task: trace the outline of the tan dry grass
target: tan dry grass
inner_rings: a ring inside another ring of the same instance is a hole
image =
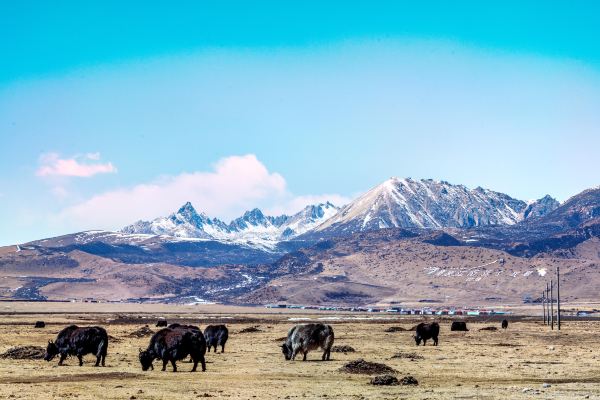
[[[130,338],[129,334],[150,321],[109,324],[103,322],[110,316],[90,314],[22,315],[0,316],[0,353],[16,345],[45,345],[68,321],[84,325],[102,323],[111,335],[122,340],[110,344],[106,368],[93,368],[93,357],[88,356],[83,367],[78,367],[75,359],[67,359],[66,366],[58,367],[56,359],[50,363],[32,360],[0,360],[0,398],[48,399],[53,398],[98,399],[187,399],[208,397],[236,399],[314,398],[357,399],[441,399],[511,399],[532,398],[532,393],[523,393],[523,389],[532,388],[541,392],[538,398],[559,398],[563,399],[600,398],[600,344],[597,339],[600,328],[600,322],[568,322],[561,333],[553,332],[534,322],[513,322],[507,332],[478,332],[478,328],[491,324],[470,323],[468,333],[449,332],[449,322],[443,320],[439,347],[415,347],[411,332],[385,333],[385,329],[391,326],[411,327],[416,320],[400,318],[388,323],[377,323],[365,321],[333,322],[337,345],[349,345],[356,349],[355,353],[332,353],[332,362],[321,362],[319,352],[310,353],[308,362],[285,362],[275,339],[284,336],[293,322],[287,321],[288,315],[262,315],[261,332],[231,335],[224,354],[207,354],[207,372],[190,373],[191,364],[184,362],[178,364],[180,372],[142,371],[137,360],[138,348],[146,348],[149,338]],[[345,363],[359,358],[384,363],[399,371],[397,376],[412,375],[420,382],[416,387],[397,386],[385,387],[369,385],[370,376],[348,374],[338,371]],[[415,352],[425,358],[412,361],[407,358],[392,358],[397,352]],[[258,324],[254,321],[230,324],[231,333]],[[43,318],[48,324],[47,329],[33,329],[33,321]],[[233,315],[235,321],[243,321],[244,315]],[[543,382],[551,383],[551,388],[542,388]],[[196,315],[204,320],[207,315]]]

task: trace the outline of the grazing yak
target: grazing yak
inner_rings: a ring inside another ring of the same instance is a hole
[[[200,331],[200,328],[198,326],[192,325],[188,325],[176,323],[173,323],[168,325],[168,328],[173,329],[187,329],[196,330]]]
[[[56,355],[60,354],[60,359],[58,365],[62,365],[64,360],[70,355],[74,355],[78,357],[79,365],[83,365],[82,357],[87,354],[94,354],[96,357],[95,367],[99,366],[100,362],[104,367],[108,344],[108,336],[105,329],[97,326],[81,328],[75,325],[71,325],[59,332],[55,341],[49,341],[44,360],[51,361]]]
[[[508,320],[504,319],[501,323],[502,330],[503,329],[507,329],[508,327]]]
[[[167,321],[162,319],[160,320],[158,320],[155,326],[158,327],[167,327]]]
[[[182,360],[190,355],[194,364],[191,372],[195,372],[199,361],[202,367],[202,371],[206,370],[205,358],[206,348],[206,342],[202,333],[197,327],[177,324],[172,324],[170,327],[164,328],[155,333],[152,337],[148,348],[144,351],[140,349],[139,358],[143,372],[153,368],[153,361],[160,358],[163,362],[162,371],[165,371],[168,363],[171,362],[173,369],[173,373],[177,371],[176,361]]]
[[[35,324],[34,328],[45,328],[45,322],[43,321],[36,321]]]
[[[438,323],[434,322],[429,324],[425,323],[421,323],[417,325],[416,330],[416,334],[413,336],[418,347],[423,340],[423,346],[425,346],[428,339],[433,339],[433,345],[436,346],[438,345],[438,337],[440,328]]]
[[[205,328],[204,332],[204,336],[207,343],[207,351],[210,352],[212,346],[214,349],[215,354],[217,350],[217,346],[221,346],[221,351],[223,354],[225,345],[228,339],[228,328],[224,325],[210,325]]]
[[[451,331],[469,331],[467,327],[466,322],[462,321],[453,321],[451,325]]]
[[[334,342],[334,333],[331,326],[319,323],[314,323],[310,324],[300,324],[295,326],[289,330],[287,338],[285,342],[282,346],[282,351],[286,360],[294,360],[299,351],[303,353],[303,361],[306,361],[307,354],[310,350],[314,350],[320,348],[324,351],[322,356],[322,360],[329,360],[330,356],[331,348]]]

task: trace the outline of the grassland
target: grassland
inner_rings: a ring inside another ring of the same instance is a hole
[[[525,398],[600,399],[600,321],[566,321],[561,332],[551,331],[531,318],[515,318],[507,331],[478,331],[482,327],[500,324],[496,321],[469,321],[469,333],[449,332],[450,320],[442,320],[439,346],[415,347],[411,332],[384,332],[390,326],[412,327],[418,320],[401,316],[376,316],[331,314],[267,313],[263,310],[204,306],[199,308],[132,306],[115,310],[97,304],[75,308],[62,305],[49,306],[50,313],[41,313],[39,305],[25,305],[0,313],[0,353],[15,346],[33,345],[43,346],[67,324],[103,325],[115,340],[110,342],[106,368],[93,368],[93,356],[88,356],[83,367],[78,367],[76,359],[70,357],[63,367],[56,366],[57,361],[0,359],[0,398],[46,399],[53,398],[98,399],[186,399],[207,397],[237,399],[315,398],[356,399],[518,399]],[[150,337],[136,338],[129,335],[147,323],[152,328],[158,316],[166,316],[170,322],[183,321],[205,326],[212,322],[226,322],[231,330],[225,354],[207,354],[207,372],[190,373],[191,364],[179,362],[179,372],[142,371],[137,360],[138,349],[146,347]],[[322,362],[318,352],[309,353],[309,362],[285,362],[278,346],[290,326],[299,318],[333,318],[325,321],[334,327],[337,345],[349,345],[356,349],[355,353],[332,353],[332,361]],[[398,371],[398,379],[409,374],[418,380],[419,386],[374,386],[369,384],[370,376],[349,374],[339,371],[344,364],[357,358],[384,363]],[[424,358],[391,358],[398,352],[416,353]],[[33,329],[33,322],[42,319],[48,324],[45,329]],[[258,326],[260,332],[240,333],[243,328]]]

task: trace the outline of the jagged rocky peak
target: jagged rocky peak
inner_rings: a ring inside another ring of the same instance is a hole
[[[294,215],[267,216],[258,208],[247,211],[240,217],[233,219],[229,225],[216,218],[210,218],[204,213],[198,213],[190,202],[186,202],[178,211],[166,217],[157,218],[151,221],[139,221],[122,229],[121,232],[128,233],[139,233],[192,238],[207,238],[219,240],[243,240],[250,241],[254,240],[269,241],[289,240],[303,233],[321,223],[335,214],[339,209],[330,202],[314,205],[310,205]]]
[[[327,201],[326,203],[322,203],[306,206],[302,213],[306,218],[317,219],[321,219],[329,213],[334,213],[340,209],[331,203],[332,202]]]
[[[188,220],[191,220],[200,216],[192,204],[188,201],[177,210],[178,211],[172,215],[178,215]]]
[[[187,201],[184,205],[181,206],[177,212],[178,213],[184,215],[192,215],[197,214],[197,213],[191,202]]]
[[[593,219],[600,218],[600,187],[588,189],[568,199],[558,207],[540,218],[531,218],[531,224],[552,225],[558,229],[572,228]]]
[[[256,208],[253,209],[245,212],[243,216],[244,219],[251,221],[261,221],[265,219],[264,215],[260,209]]]
[[[237,231],[243,230],[252,227],[266,227],[272,225],[271,222],[263,213],[260,209],[254,207],[254,209],[247,211],[240,217],[233,220],[230,225],[230,229]]]
[[[212,219],[203,212],[198,213],[189,200],[184,205],[180,207],[178,211],[170,216],[171,220],[175,223],[187,222],[191,224],[195,227],[201,229],[205,225],[214,225],[222,228],[226,225],[223,222],[216,218]]]
[[[545,196],[537,200],[530,202],[527,206],[523,213],[523,218],[525,219],[539,217],[546,215],[560,206],[560,202],[549,195],[545,195]]]

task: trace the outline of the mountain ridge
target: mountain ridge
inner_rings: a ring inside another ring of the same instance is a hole
[[[159,217],[149,221],[138,221],[120,230],[125,233],[137,233],[173,236],[178,238],[251,241],[276,243],[299,237],[312,237],[336,235],[391,227],[444,229],[449,228],[465,228],[494,225],[513,225],[528,219],[542,217],[559,207],[560,203],[549,195],[534,201],[526,202],[502,193],[480,187],[469,189],[463,185],[429,179],[416,180],[392,177],[363,194],[343,207],[338,207],[329,202],[310,205],[293,215],[266,216],[258,207],[248,211],[228,224],[217,218],[211,218],[202,212],[198,213],[190,202],[185,203],[178,211],[166,217]]]
[[[558,207],[559,203],[548,195],[529,204],[524,201],[513,198],[506,194],[479,187],[470,189],[463,185],[454,185],[444,181],[437,181],[430,179],[413,180],[409,178],[399,178],[393,177],[368,191],[342,208],[337,215],[325,222],[314,230],[318,233],[332,233],[339,234],[392,227],[409,228],[466,228],[489,225],[513,225],[526,219],[529,215],[542,216]]]
[[[121,229],[120,232],[130,234],[143,234],[164,235],[182,238],[201,238],[219,240],[263,240],[275,242],[294,238],[313,228],[337,212],[338,207],[328,202],[309,205],[293,215],[266,216],[261,210],[257,208],[247,211],[241,216],[234,219],[228,224],[217,218],[211,218],[202,212],[198,213],[191,203],[187,202],[175,212],[166,217],[158,217],[151,221],[138,221]]]

